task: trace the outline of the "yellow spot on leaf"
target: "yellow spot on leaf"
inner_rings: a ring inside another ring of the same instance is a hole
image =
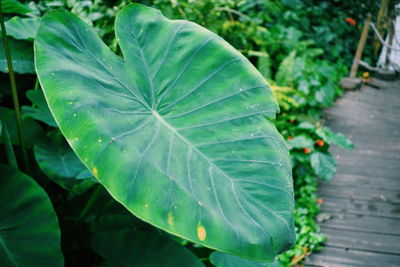
[[[168,220],[167,221],[170,226],[172,226],[174,223],[174,217],[171,211],[170,213],[169,211],[168,216]]]
[[[144,207],[147,208],[149,207],[149,204],[145,204]]]
[[[94,175],[95,176],[99,175],[98,174],[98,171],[96,167],[95,166],[92,170],[92,172]]]
[[[206,238],[206,230],[200,223],[197,227],[197,232],[198,238],[202,241],[204,241]]]
[[[100,138],[96,141],[101,142],[102,142],[102,139]]]

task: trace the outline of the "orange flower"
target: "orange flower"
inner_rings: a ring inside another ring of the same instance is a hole
[[[286,139],[291,140],[294,138],[292,136],[287,136],[289,137]]]
[[[348,22],[351,26],[355,26],[356,22],[354,19],[350,18],[346,18],[346,20],[345,18],[346,22]]]
[[[312,151],[308,148],[304,148],[304,153],[306,154],[308,154]]]
[[[317,146],[321,147],[324,146],[324,141],[322,140],[318,140],[315,142]]]
[[[323,199],[321,198],[319,198],[316,200],[318,204],[322,204],[323,203]]]

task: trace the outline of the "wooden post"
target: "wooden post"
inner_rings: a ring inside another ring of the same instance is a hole
[[[377,18],[376,25],[377,29],[381,36],[385,37],[387,26],[387,17],[389,5],[390,0],[381,0],[381,3]],[[373,40],[374,51],[374,55],[378,54],[381,47],[381,43],[379,39],[375,34]]]
[[[350,78],[355,78],[358,69],[359,63],[359,61],[361,58],[364,47],[368,34],[369,27],[371,22],[371,17],[369,14],[364,24],[363,30],[360,38],[355,56],[353,62],[351,69],[350,76]]]
[[[393,41],[395,30],[393,22],[391,20],[390,29],[389,39],[388,41],[389,47],[387,47],[387,51],[386,55],[385,66],[386,68],[389,64],[390,66],[390,55],[392,51],[390,47],[392,47],[393,43]]]

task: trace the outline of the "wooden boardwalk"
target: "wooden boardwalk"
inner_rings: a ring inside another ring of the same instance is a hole
[[[364,86],[360,91],[348,92],[331,107],[326,112],[327,123],[333,131],[342,133],[351,138],[357,148],[350,150],[333,147],[331,151],[336,158],[338,165],[338,172],[330,183],[321,183],[318,191],[323,200],[321,217],[330,218],[320,223],[322,232],[328,237],[328,242],[323,250],[310,256],[306,262],[306,266],[346,266],[381,267],[400,266],[400,81],[385,84],[388,86],[379,90]]]

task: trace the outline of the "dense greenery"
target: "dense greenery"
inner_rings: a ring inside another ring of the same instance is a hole
[[[167,228],[169,223],[180,219],[167,214],[165,227],[153,220],[146,212],[145,202],[140,202],[144,209],[139,209],[124,201],[119,188],[102,180],[100,167],[85,162],[84,145],[74,145],[75,131],[64,124],[73,123],[74,113],[62,123],[56,97],[47,96],[58,124],[50,112],[35,73],[33,45],[42,15],[51,10],[62,9],[70,11],[91,26],[113,52],[119,55],[123,54],[114,35],[114,22],[118,12],[131,1],[79,1],[75,0],[55,1],[39,1],[19,3],[15,0],[2,0],[3,7],[17,81],[18,93],[21,101],[25,143],[28,149],[29,164],[22,169],[35,179],[36,183],[26,181],[29,177],[17,170],[17,161],[22,167],[23,154],[19,143],[3,42],[0,42],[0,90],[0,126],[2,151],[0,161],[15,167],[1,165],[1,180],[21,178],[21,185],[10,183],[7,188],[24,187],[23,183],[32,184],[32,191],[21,196],[21,200],[37,193],[37,202],[44,202],[42,209],[50,209],[48,198],[38,184],[46,191],[58,216],[61,232],[61,246],[66,266],[92,266],[102,263],[125,266],[131,261],[139,262],[144,266],[150,266],[159,260],[164,262],[164,266],[175,266],[179,260],[189,266],[234,266],[238,262],[243,266],[267,266],[271,263],[260,263],[213,251],[197,243],[235,253],[233,242],[227,241],[223,248],[201,241],[208,229],[193,221],[198,233],[194,236]],[[347,75],[365,13],[374,11],[380,1],[327,1],[305,0],[260,1],[208,0],[196,1],[144,0],[139,2],[159,8],[167,18],[189,20],[197,23],[222,37],[249,59],[269,83],[279,103],[281,113],[275,118],[269,117],[287,141],[287,147],[290,151],[294,183],[295,201],[294,219],[296,235],[296,244],[278,257],[279,261],[273,264],[283,266],[300,264],[308,254],[320,249],[325,239],[319,232],[315,219],[322,201],[316,194],[318,179],[331,180],[336,170],[335,160],[329,152],[330,145],[335,144],[351,149],[352,144],[344,135],[334,133],[325,126],[321,114],[322,108],[332,105],[334,99],[342,94],[337,81]],[[57,232],[54,214],[50,212],[48,222],[38,234],[47,235],[45,244],[57,249]],[[85,65],[79,69],[72,62],[54,60],[53,67],[70,67],[77,72],[85,72],[89,67]],[[161,231],[131,215],[127,209],[146,221],[170,232],[197,242],[193,243]],[[41,84],[47,84],[44,80],[53,81],[53,73],[42,71]],[[239,71],[231,71],[226,83],[242,78]],[[55,265],[60,262],[59,251],[54,251],[50,265]],[[0,214],[0,239],[6,228],[3,217],[8,215]],[[105,134],[93,132],[89,135],[103,141]],[[99,81],[81,81],[87,86],[99,86]],[[42,65],[52,58],[42,52]],[[91,175],[98,176],[105,187],[118,202]],[[107,73],[100,69],[92,69],[106,78]],[[264,258],[244,253],[236,253],[250,258]],[[209,203],[210,208],[218,211],[218,203]],[[90,64],[87,59],[81,58],[77,64]],[[108,159],[121,158],[120,154],[110,154]],[[194,49],[199,44],[192,40],[190,49]],[[56,37],[47,42],[57,46]],[[23,252],[19,251],[14,255],[24,257]],[[132,247],[135,253],[126,250],[127,246]],[[0,259],[6,256],[0,248]],[[91,169],[91,173],[75,154]],[[239,101],[231,107],[241,107]],[[44,255],[45,251],[38,251],[36,255]],[[354,19],[355,25],[349,22],[348,18]],[[64,136],[66,136],[74,151],[69,146]],[[160,154],[166,149],[159,147]],[[146,246],[149,239],[152,246]],[[18,199],[16,192],[12,198]],[[65,81],[64,87],[71,81]]]

